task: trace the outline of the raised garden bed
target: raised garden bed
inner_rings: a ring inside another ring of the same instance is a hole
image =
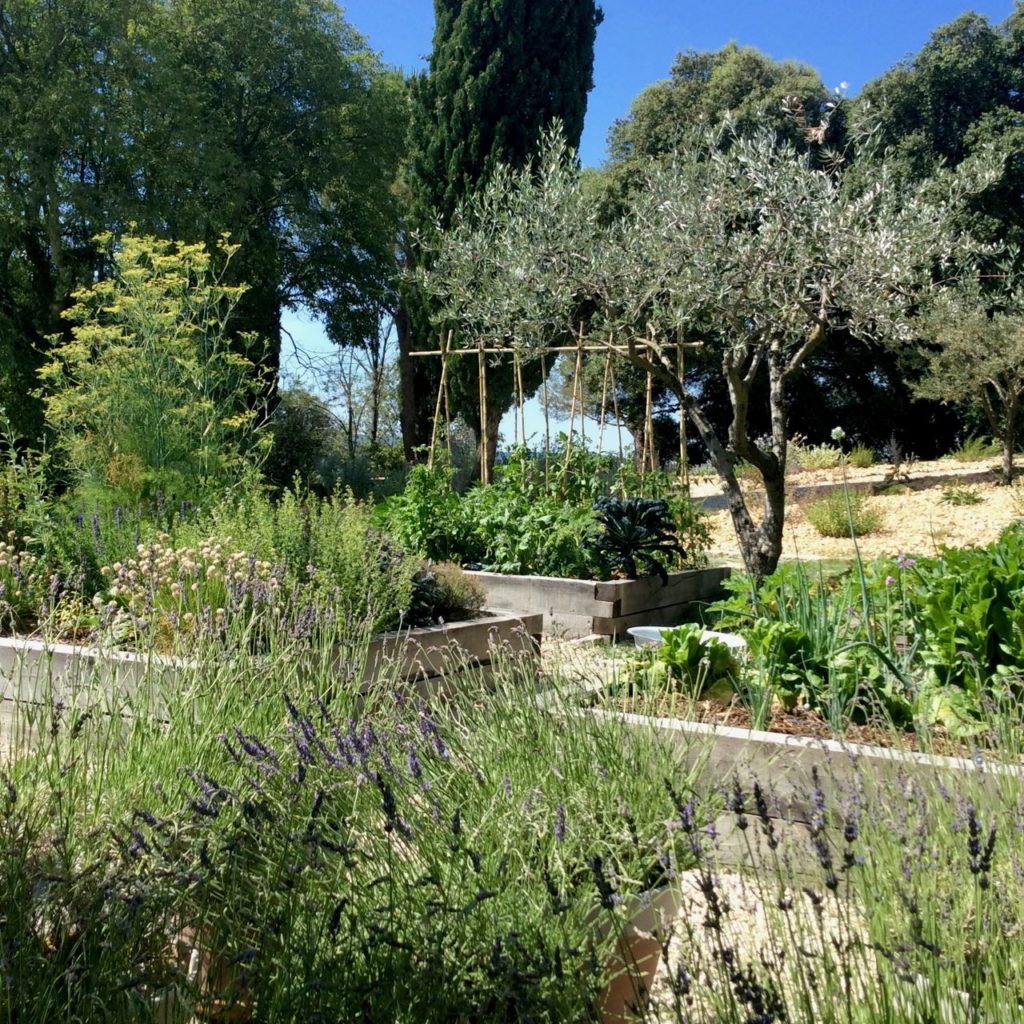
[[[725,792],[737,780],[748,794],[756,781],[768,795],[771,816],[793,821],[810,821],[815,811],[813,791],[819,787],[840,796],[860,785],[869,791],[874,785],[901,781],[946,787],[953,793],[966,783],[997,802],[1009,786],[1018,787],[1024,795],[1024,766],[987,762],[981,757],[946,756],[877,745],[749,729],[672,718],[648,716],[596,707],[581,709],[580,714],[613,716],[636,730],[652,731],[681,750],[688,763],[703,766],[701,777],[707,792]],[[841,801],[830,800],[832,807]]]
[[[670,573],[666,584],[656,576],[633,580],[596,581],[538,576],[510,575],[477,571],[468,573],[487,590],[487,606],[533,615],[542,614],[544,631],[572,638],[593,635],[624,640],[628,627],[648,625],[676,625],[684,619],[691,603],[716,600],[722,593],[722,581],[731,573],[727,566]]]
[[[145,693],[155,714],[160,715],[160,689],[172,684],[185,663],[175,659],[121,650],[105,650],[81,645],[57,643],[17,637],[1,637],[0,642],[0,752],[6,749],[15,724],[17,705],[44,705],[60,700],[71,707],[99,704],[104,713],[120,713],[131,696]],[[365,684],[386,672],[428,690],[435,688],[443,677],[471,669],[489,671],[496,654],[534,664],[538,658],[542,616],[495,613],[469,620],[383,634],[371,640],[362,673]]]

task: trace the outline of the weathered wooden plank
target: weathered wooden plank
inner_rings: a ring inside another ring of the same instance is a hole
[[[543,628],[542,615],[509,614],[492,616],[476,620],[388,634],[371,642],[365,664],[364,679],[368,681],[386,672],[403,679],[438,676],[461,668],[490,663],[495,648],[499,648],[508,656],[536,658],[538,651],[538,640]]]
[[[728,568],[714,568],[682,573],[670,574],[667,586],[655,578],[653,587],[649,579],[625,582],[636,585],[623,587],[619,603],[618,616],[626,616],[639,612],[667,607],[688,602],[713,600],[722,594],[722,582],[729,574]]]
[[[677,614],[676,607],[691,601],[715,599],[721,591],[721,582],[729,573],[727,567],[671,573],[666,587],[657,576],[638,580],[599,581],[565,580],[549,577],[515,576],[478,572],[471,573],[487,590],[489,607],[544,614],[545,631],[570,637],[601,633],[608,635],[623,631],[629,625],[670,625],[679,620],[665,617]]]
[[[615,614],[611,601],[603,602],[596,597],[596,588],[601,585],[595,581],[521,575],[506,575],[473,571],[469,573],[487,590],[487,607],[550,615],[555,611],[574,615]],[[595,608],[595,604],[608,606]]]
[[[595,617],[592,624],[594,633],[625,639],[627,629],[632,626],[654,625],[661,626],[674,626],[686,621],[687,615],[693,610],[690,601],[661,608],[644,610],[627,616],[609,617]]]
[[[620,614],[628,614],[647,608],[689,600],[702,599],[708,591],[713,592],[730,572],[727,567],[687,570],[668,574],[668,584],[664,583],[659,576],[649,576],[634,580],[617,580],[597,583],[595,596],[598,600],[620,601]]]
[[[593,615],[578,615],[568,614],[556,611],[552,615],[545,615],[545,633],[567,639],[574,639],[591,635],[595,632],[593,626],[594,620]]]
[[[158,718],[166,713],[166,694],[175,690],[177,677],[192,670],[188,662],[123,651],[94,649],[76,645],[54,644],[20,638],[0,638],[0,699],[47,705],[59,700],[72,707],[98,706],[101,712],[121,713],[128,704],[143,705]],[[475,620],[386,634],[371,641],[363,666],[364,682],[386,669],[395,679],[438,676],[491,662],[496,647],[511,656],[536,660],[544,621],[541,615],[493,614]]]

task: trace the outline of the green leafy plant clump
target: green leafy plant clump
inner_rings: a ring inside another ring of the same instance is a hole
[[[830,491],[824,498],[806,505],[803,510],[806,518],[821,536],[834,538],[849,537],[852,532],[856,536],[868,534],[878,529],[881,519],[879,513],[870,506],[868,496],[860,492],[845,489]]]
[[[914,727],[921,742],[936,728],[954,737],[986,736],[1011,750],[1019,750],[1021,680],[1024,676],[1024,527],[1015,524],[988,548],[945,549],[931,559],[896,556],[829,577],[800,565],[783,565],[758,588],[737,574],[724,584],[732,595],[709,610],[718,628],[740,632],[748,643],[759,678],[745,690],[770,693],[767,700],[791,707],[800,704],[820,712],[838,734],[852,721],[874,721],[901,729]]]
[[[975,489],[965,485],[958,480],[952,484],[942,489],[940,501],[945,504],[958,507],[978,505],[984,503],[984,496]]]
[[[982,436],[976,436],[965,439],[950,455],[956,462],[966,463],[976,462],[998,456],[1001,450],[999,444]]]
[[[228,324],[246,288],[225,283],[225,269],[215,270],[216,260],[227,263],[239,247],[223,242],[220,253],[200,245],[164,242],[152,237],[127,236],[114,248],[112,236],[104,235],[97,243],[111,249],[114,274],[74,294],[75,304],[63,314],[71,323],[70,338],[57,342],[40,374],[47,391],[44,401],[47,421],[81,488],[131,504],[163,494],[201,498],[235,482],[267,446],[270,440],[258,431],[262,383],[254,365],[230,344]],[[245,342],[251,349],[256,340],[246,335]]]
[[[736,695],[740,672],[740,665],[733,651],[717,638],[704,638],[702,626],[694,624],[685,624],[663,632],[661,646],[638,649],[630,666],[628,690],[631,697],[641,693],[646,697],[656,699],[680,695],[693,699],[715,699],[727,703]]]
[[[875,462],[875,451],[869,447],[862,444],[857,444],[851,450],[847,458],[850,465],[855,468],[865,469],[871,467]]]
[[[660,473],[641,478],[633,469],[614,465],[609,457],[574,451],[557,468],[520,447],[498,468],[494,484],[476,485],[462,495],[455,490],[453,470],[441,461],[432,466],[413,467],[405,491],[381,503],[377,515],[403,546],[438,562],[455,562],[496,572],[574,578],[606,578],[623,566],[613,563],[587,539],[599,534],[595,504],[611,490],[627,493],[632,486],[649,501],[659,501],[664,510],[660,527],[678,538],[679,547],[661,551],[661,559],[672,569],[704,564],[711,539],[708,515],[698,504],[675,492]]]
[[[673,555],[681,557],[685,555],[675,534],[667,502],[660,499],[633,498],[624,500],[613,498],[601,498],[595,504],[594,509],[599,529],[588,536],[586,546],[599,559],[607,563],[613,571],[620,573],[628,579],[636,579],[641,566],[648,574],[657,574],[667,583],[666,560]]]
[[[796,462],[801,468],[811,470],[836,468],[839,464],[842,453],[840,448],[834,445],[823,444],[807,446],[799,445],[794,446],[793,455]]]

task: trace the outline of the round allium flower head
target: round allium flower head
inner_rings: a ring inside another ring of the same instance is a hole
[[[897,582],[893,576],[890,575],[885,578],[885,583],[886,587],[891,586]]]
[[[838,426],[832,430],[831,435],[832,440],[839,442],[845,439],[846,435],[844,429]]]

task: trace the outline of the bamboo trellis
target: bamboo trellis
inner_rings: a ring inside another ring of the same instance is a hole
[[[663,359],[667,352],[676,351],[676,370],[681,388],[685,386],[685,348],[700,348],[700,343],[657,343],[652,339],[637,339],[632,346],[615,343],[611,336],[605,343],[587,344],[581,328],[574,345],[548,346],[536,353],[541,365],[544,432],[545,477],[548,473],[550,446],[550,413],[547,377],[547,358],[552,355],[573,354],[575,358],[565,459],[566,468],[571,460],[577,407],[580,414],[580,440],[585,448],[585,402],[582,380],[583,356],[589,353],[601,353],[605,355],[597,445],[602,453],[610,393],[617,434],[618,457],[624,458],[623,434],[613,356],[628,354],[638,348],[652,349]],[[451,415],[448,388],[448,364],[452,357],[477,355],[481,439],[479,452],[482,483],[490,483],[490,477],[486,446],[488,409],[487,355],[513,356],[515,417],[514,426],[516,443],[526,443],[525,394],[523,382],[521,352],[509,347],[488,345],[482,341],[472,347],[452,348],[452,334],[450,330],[447,335],[439,337],[439,349],[413,351],[408,355],[419,358],[440,357],[441,368],[427,465],[434,463],[442,415],[449,454],[451,450]],[[657,462],[653,425],[653,373],[648,370],[645,391],[644,436],[637,454],[641,474],[655,470]],[[685,493],[690,491],[685,411],[679,409],[679,481]]]

